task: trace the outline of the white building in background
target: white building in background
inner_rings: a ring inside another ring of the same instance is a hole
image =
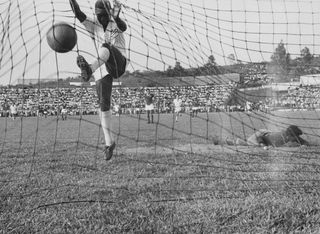
[[[310,85],[315,86],[320,86],[320,74],[310,74],[312,75],[308,75],[300,76],[300,84],[304,86]]]
[[[68,83],[72,86],[81,86],[79,87],[84,86],[94,86],[96,85],[96,81],[95,83],[94,81],[89,83],[85,82],[70,82]],[[121,82],[113,81],[113,86],[121,86],[122,84]]]
[[[11,85],[35,85],[39,83],[40,82],[55,82],[58,80],[56,79],[47,79],[43,78],[39,79],[23,78],[18,78],[20,79],[17,79],[11,82]]]

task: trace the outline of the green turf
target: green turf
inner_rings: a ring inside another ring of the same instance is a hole
[[[318,116],[317,112],[276,112],[269,114],[257,113],[224,113],[202,114],[194,118],[184,115],[175,123],[171,115],[155,115],[155,124],[146,124],[146,115],[114,117],[114,129],[117,142],[117,146],[114,158],[109,162],[104,161],[102,153],[103,140],[97,116],[71,117],[65,122],[53,117],[44,118],[0,119],[0,153],[0,197],[0,225],[2,233],[200,233],[318,233],[320,229],[319,196],[320,163],[317,142],[319,141]],[[220,144],[227,137],[244,137],[261,127],[281,130],[286,124],[298,124],[307,133],[302,136],[315,145],[308,148],[294,147],[265,150],[258,148],[239,147]]]

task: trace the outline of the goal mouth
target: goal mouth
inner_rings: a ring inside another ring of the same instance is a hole
[[[9,1],[1,3],[0,36],[0,182],[3,187],[0,195],[3,199],[4,215],[0,215],[0,225],[5,227],[4,232],[26,230],[56,232],[98,232],[105,229],[114,232],[198,232],[257,232],[256,227],[282,232],[300,230],[314,231],[313,226],[297,227],[282,217],[299,218],[316,214],[314,207],[319,178],[318,171],[319,123],[320,45],[320,0],[293,1],[233,0],[174,0],[170,1],[140,0],[121,1],[120,18],[127,26],[122,39],[119,28],[107,31],[108,41],[120,37],[120,42],[106,46],[109,52],[108,66],[100,65],[102,58],[98,51],[107,38],[87,29],[98,25],[93,1],[78,1],[87,21],[81,23],[76,19],[68,1]],[[46,34],[51,27],[63,21],[75,30],[78,42],[64,53],[53,51],[47,43]],[[98,67],[87,82],[83,81],[76,61],[80,54],[87,62],[84,68]],[[112,66],[117,70],[118,55],[123,55],[121,62],[126,71],[117,79],[106,72]],[[299,134],[291,134],[288,128],[291,124],[300,129]],[[112,95],[99,96],[103,87],[112,90]],[[190,226],[190,217],[196,222],[197,231]],[[255,225],[252,216],[263,221]],[[303,220],[295,223],[303,225],[310,222]],[[110,121],[104,124],[102,115]],[[106,132],[112,136],[108,140]]]
[[[119,16],[127,25],[127,29],[124,33],[125,48],[115,46],[127,56],[126,65],[127,70],[123,76],[113,82],[113,105],[118,106],[115,113],[119,119],[123,115],[140,126],[140,121],[152,121],[143,115],[146,111],[144,101],[145,92],[150,89],[155,96],[152,108],[156,125],[171,133],[172,142],[176,141],[175,133],[183,135],[182,145],[187,142],[200,143],[206,142],[224,146],[245,141],[259,129],[270,129],[270,131],[281,131],[291,124],[295,124],[302,129],[304,137],[314,145],[317,144],[317,133],[313,134],[314,127],[308,118],[315,119],[320,105],[317,101],[317,86],[320,82],[319,69],[319,35],[313,31],[320,21],[314,16],[320,7],[318,1],[307,1],[303,3],[287,1],[275,4],[264,1],[244,0],[241,4],[231,0],[224,3],[217,1],[201,3],[180,1],[175,1],[170,4],[151,1],[146,1],[143,5],[138,1],[122,3],[122,11]],[[10,116],[10,105],[17,104],[19,110],[16,115],[22,118],[36,116],[36,130],[42,124],[41,116],[59,116],[61,109],[66,109],[74,118],[84,122],[82,115],[97,115],[99,107],[96,103],[95,82],[106,74],[105,66],[98,67],[91,82],[83,83],[79,77],[80,72],[76,64],[76,57],[81,54],[90,62],[99,56],[99,47],[104,39],[90,33],[75,17],[68,3],[52,3],[48,5],[37,3],[30,5],[9,1],[2,6],[6,13],[2,15],[1,69],[0,73],[2,85],[1,101],[3,105],[1,116]],[[50,49],[44,39],[49,28],[62,22],[76,30],[78,37],[77,45],[67,53],[60,54]],[[177,129],[181,113],[190,120],[184,123],[192,126],[195,120],[202,132],[192,129]],[[94,15],[94,8],[88,3],[83,3],[80,7],[88,18],[92,18],[93,26],[99,26]],[[60,122],[55,121],[53,146],[57,144]],[[182,106],[175,107],[172,100],[178,95],[182,100]],[[161,137],[156,133],[149,141],[159,145]],[[35,131],[33,138],[35,151],[40,139]],[[122,136],[121,122],[114,134]],[[20,125],[21,136],[19,144],[22,144],[24,125]],[[311,117],[306,117],[302,114],[296,114],[304,110],[308,111]],[[170,115],[166,124],[161,122],[162,116]],[[6,145],[8,140],[6,134],[2,139],[2,145]],[[93,137],[94,141],[101,143],[100,135]],[[94,129],[99,128],[93,120],[85,120],[92,123]],[[43,15],[44,10],[51,12],[50,17]],[[80,138],[74,137],[69,141],[80,142]],[[162,138],[169,139],[171,134],[165,134]],[[81,132],[81,123],[76,131]],[[226,119],[233,124],[224,123]],[[5,129],[9,128],[6,121]],[[141,129],[136,129],[140,133]]]

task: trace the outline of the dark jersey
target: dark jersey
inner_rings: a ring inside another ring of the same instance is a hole
[[[153,99],[154,95],[152,94],[148,95],[145,97],[146,104],[149,105],[153,103]]]
[[[262,143],[268,146],[272,146],[277,147],[282,146],[288,143],[296,143],[300,145],[309,145],[309,143],[305,140],[301,138],[302,137],[295,135],[297,136],[288,135],[284,132],[271,132],[262,136],[261,139]]]

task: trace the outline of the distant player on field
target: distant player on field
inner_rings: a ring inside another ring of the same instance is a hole
[[[61,114],[62,120],[67,120],[68,111],[66,107],[67,106],[63,106],[61,110]]]
[[[199,109],[199,101],[196,97],[192,102],[192,117],[194,117],[198,115]]]
[[[120,114],[120,106],[118,102],[116,102],[113,107],[113,108],[115,115],[115,116],[119,116]]]
[[[145,95],[145,109],[147,113],[147,118],[148,122],[147,122],[148,124],[153,123],[154,107],[153,100],[154,96],[155,95],[151,94],[150,90],[147,90],[146,94]]]
[[[10,115],[13,120],[15,120],[15,118],[16,118],[18,114],[17,107],[15,103],[12,103],[10,106]]]
[[[92,19],[86,16],[80,9],[79,5],[76,0],[69,0],[72,9],[76,17],[85,27],[90,34],[96,47],[99,48],[97,57],[89,64],[82,55],[77,56],[77,64],[81,71],[81,76],[84,81],[88,81],[95,72],[95,79],[99,105],[100,105],[100,119],[105,138],[105,147],[104,152],[106,160],[110,160],[112,158],[115,147],[115,143],[112,132],[111,119],[111,96],[113,79],[118,78],[124,74],[127,63],[125,45],[125,39],[123,33],[127,28],[126,23],[119,17],[121,6],[119,2],[115,1],[113,9],[111,7],[109,0],[97,0],[95,3],[95,9],[96,19]]]
[[[6,101],[8,100],[4,100],[3,109],[4,113],[3,114],[4,117],[9,117],[10,115],[10,106],[8,102]]]
[[[182,101],[179,96],[178,93],[173,101],[174,107],[175,120],[176,122],[178,121],[178,117],[181,116],[182,106],[181,108],[182,104]]]

